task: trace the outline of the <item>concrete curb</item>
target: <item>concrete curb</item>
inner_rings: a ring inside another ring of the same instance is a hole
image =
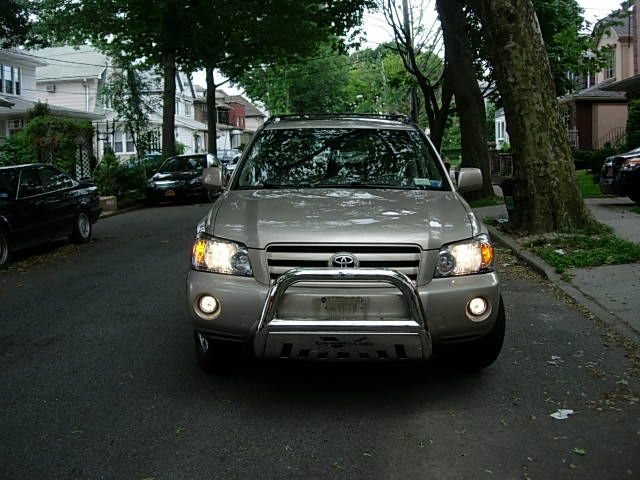
[[[139,205],[135,206],[129,207],[126,208],[113,211],[106,211],[108,212],[103,211],[100,216],[99,219],[103,219],[111,217],[122,214],[129,213],[129,212],[146,208],[144,205]]]
[[[556,273],[554,269],[548,265],[541,258],[526,250],[511,236],[506,233],[501,231],[490,225],[487,227],[492,237],[509,248],[519,258],[537,272],[546,278],[567,295],[590,312],[608,326],[612,328],[618,333],[640,345],[640,332],[631,326],[623,319],[610,312],[593,297],[583,292],[574,285],[563,280],[560,275]]]

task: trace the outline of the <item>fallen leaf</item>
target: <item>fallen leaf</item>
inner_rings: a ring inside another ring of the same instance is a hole
[[[572,453],[574,453],[578,455],[583,456],[586,454],[586,450],[582,448],[575,447],[572,449]]]

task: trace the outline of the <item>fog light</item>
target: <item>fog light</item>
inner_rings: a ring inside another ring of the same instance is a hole
[[[474,316],[481,316],[486,313],[488,305],[485,299],[480,297],[476,297],[471,300],[468,304],[468,312]]]
[[[207,314],[205,315],[210,315],[217,311],[218,307],[219,307],[219,303],[216,298],[210,295],[204,295],[200,297],[198,302],[198,306],[202,313]]]

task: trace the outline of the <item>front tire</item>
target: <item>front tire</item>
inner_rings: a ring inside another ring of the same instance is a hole
[[[1,228],[0,229],[0,269],[4,268],[10,263],[11,257],[11,245],[9,236],[8,232]]]
[[[90,220],[89,215],[86,211],[82,211],[75,217],[72,235],[72,240],[76,243],[80,244],[89,242],[91,238],[92,232],[92,225]]]

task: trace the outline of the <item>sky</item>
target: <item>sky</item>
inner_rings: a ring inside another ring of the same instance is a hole
[[[366,36],[363,47],[375,48],[379,44],[392,39],[392,33],[386,22],[382,13],[377,12],[375,13],[366,13],[364,17],[364,24],[363,29]],[[608,15],[612,10],[616,9],[620,6],[621,0],[578,0],[579,5],[584,9],[584,18],[592,24],[596,21]],[[197,84],[205,86],[205,77],[204,72],[195,72],[194,79]],[[230,94],[242,94],[242,91],[229,84],[220,87]],[[435,19],[434,0],[423,0],[427,5],[427,9],[432,11],[430,19]],[[221,80],[218,75],[215,80]]]

